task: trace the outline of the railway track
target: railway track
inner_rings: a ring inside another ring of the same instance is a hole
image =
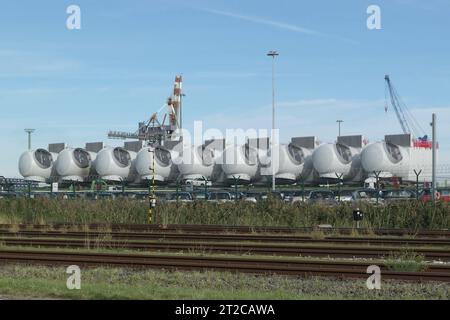
[[[88,267],[109,266],[139,268],[149,268],[179,270],[206,270],[253,273],[262,274],[281,274],[299,276],[329,276],[339,278],[368,278],[366,271],[369,264],[367,263],[324,261],[281,259],[267,259],[219,257],[185,256],[125,254],[70,252],[63,252],[16,250],[0,249],[0,263],[18,263],[48,265],[70,265],[74,264]],[[450,282],[450,267],[431,265],[426,271],[418,272],[398,272],[389,270],[385,265],[380,265],[383,278],[402,280]]]
[[[396,246],[450,246],[450,238],[414,238],[392,237],[359,237],[325,236],[319,239],[306,235],[257,234],[238,234],[230,233],[226,234],[210,233],[195,233],[193,232],[183,233],[171,231],[161,232],[137,232],[107,231],[68,231],[64,230],[54,231],[48,231],[44,229],[32,230],[0,230],[0,237],[9,237],[14,236],[18,237],[49,238],[55,237],[62,238],[89,239],[102,238],[109,237],[115,240],[131,240],[149,241],[153,240],[166,241],[187,241],[232,242],[255,242],[278,243],[315,243],[350,244],[359,245],[363,244],[385,246],[391,245]]]
[[[159,231],[164,232],[170,231],[188,233],[215,233],[219,232],[224,233],[279,233],[288,234],[309,233],[319,230],[325,233],[329,233],[347,235],[356,233],[362,235],[366,235],[370,234],[386,236],[404,236],[427,237],[439,237],[450,238],[450,229],[438,230],[425,230],[395,229],[390,228],[380,229],[372,229],[338,228],[316,227],[295,228],[285,227],[246,226],[208,225],[197,225],[175,224],[168,225],[130,224],[91,224],[87,225],[79,224],[72,224],[56,223],[51,225],[21,224],[17,225],[5,224],[0,224],[0,230],[6,230],[17,227],[21,230],[23,229],[28,230],[51,229],[56,230],[60,229],[77,228],[81,230],[87,229],[90,230],[109,229],[112,231],[155,232]]]
[[[128,241],[120,240],[116,241],[97,239],[67,239],[17,238],[0,238],[0,243],[9,246],[25,246],[59,248],[96,248],[127,249],[151,251],[219,253],[288,256],[355,258],[387,258],[393,254],[402,252],[402,248],[396,247],[381,247],[342,245],[334,245],[326,246],[314,244],[293,245],[279,244],[255,243],[222,243],[178,241],[151,241]],[[425,259],[430,260],[450,261],[450,249],[436,249],[414,248],[414,252],[423,255]]]

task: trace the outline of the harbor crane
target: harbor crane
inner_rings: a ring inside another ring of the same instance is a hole
[[[385,89],[385,112],[389,111],[388,110],[389,100],[391,105],[395,112],[398,120],[402,129],[404,134],[411,134],[419,140],[424,142],[428,141],[428,137],[420,125],[409,110],[400,97],[390,79],[389,75],[385,75],[386,86]]]
[[[182,75],[177,75],[175,79],[175,83],[172,96],[168,98],[166,104],[157,112],[153,113],[148,121],[139,123],[137,132],[109,131],[108,134],[108,138],[117,139],[124,139],[122,140],[130,139],[146,141],[159,144],[163,141],[171,139],[176,131],[181,128],[181,100],[183,95],[182,92]],[[158,121],[158,113],[165,108],[167,108],[162,121]],[[169,119],[167,125],[166,123],[167,115]]]

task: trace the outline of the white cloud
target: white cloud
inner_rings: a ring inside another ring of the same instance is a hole
[[[330,37],[354,44],[358,42],[353,40],[337,36],[327,34],[311,29],[296,25],[272,20],[258,17],[254,17],[225,11],[207,8],[202,8],[201,10],[214,14],[228,17],[245,21],[253,23],[265,25],[289,31],[314,36],[326,37]]]
[[[271,20],[254,17],[247,16],[229,12],[213,9],[205,8],[201,10],[218,15],[226,16],[255,23],[268,25],[271,26],[287,30],[299,33],[302,33],[312,35],[318,35],[323,36],[324,34],[314,30],[294,25],[275,21]]]

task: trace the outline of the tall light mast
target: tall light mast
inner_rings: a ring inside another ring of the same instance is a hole
[[[24,130],[28,135],[28,150],[31,150],[31,134],[36,130],[34,129],[24,129]]]

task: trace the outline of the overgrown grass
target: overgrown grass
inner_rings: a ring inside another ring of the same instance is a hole
[[[380,290],[367,290],[365,279],[349,280],[338,280],[327,278],[301,278],[276,275],[268,276],[234,273],[202,272],[172,272],[157,270],[145,270],[141,271],[117,268],[81,269],[81,290],[68,290],[66,286],[67,275],[64,267],[50,267],[6,265],[0,267],[0,295],[27,298],[31,297],[46,298],[90,299],[249,299],[448,299],[450,287],[447,283],[418,283],[383,280]]]
[[[254,204],[248,202],[230,203],[211,203],[207,202],[179,203],[169,203],[161,204],[156,208],[153,219],[154,223],[183,224],[216,224],[239,225],[270,226],[308,227],[320,224],[330,224],[334,227],[353,227],[352,205],[344,203],[334,207],[299,203],[290,204],[272,199]],[[0,223],[16,224],[21,223],[49,224],[54,223],[75,223],[79,224],[100,223],[148,223],[148,203],[125,199],[91,201],[83,200],[30,199],[22,198],[20,199],[0,199]],[[450,205],[442,202],[435,205],[412,201],[411,202],[391,203],[384,206],[377,206],[370,204],[361,204],[360,209],[365,213],[361,226],[371,229],[377,228],[446,229],[450,228]]]
[[[417,272],[426,270],[426,263],[424,262],[424,258],[423,254],[418,253],[410,250],[411,249],[406,249],[394,252],[393,252],[386,261],[385,264],[388,268],[393,271],[404,272]]]

